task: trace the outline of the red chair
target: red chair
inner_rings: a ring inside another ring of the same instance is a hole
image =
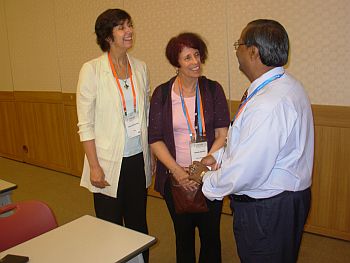
[[[45,203],[38,201],[24,201],[15,203],[0,207],[0,252],[44,233],[57,227],[57,223],[54,215],[52,211]]]

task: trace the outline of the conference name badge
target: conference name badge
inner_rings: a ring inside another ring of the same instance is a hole
[[[138,115],[136,113],[132,113],[124,118],[125,120],[125,125],[127,133],[128,138],[132,138],[140,135],[141,133],[141,126],[140,124]]]
[[[201,161],[201,159],[208,155],[207,141],[203,141],[201,142],[194,142],[190,143],[190,147],[192,163],[194,161]]]

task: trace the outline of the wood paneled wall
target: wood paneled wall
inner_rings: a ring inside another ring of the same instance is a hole
[[[65,93],[63,96],[64,109],[65,117],[65,127],[67,135],[67,144],[69,155],[68,162],[69,160],[69,164],[70,173],[74,175],[80,176],[82,172],[83,162],[84,153],[82,145],[79,138],[77,125],[78,121],[76,110],[76,94],[69,94]]]
[[[83,163],[83,150],[77,132],[77,120],[75,98],[75,94],[55,92],[0,92],[0,156],[5,157],[80,176]],[[343,239],[350,240],[350,113],[350,107],[318,105],[313,105],[313,111],[315,123],[315,154],[312,191],[312,205],[306,227],[306,231]],[[223,212],[231,215],[228,200],[225,198]],[[238,101],[230,101],[230,107],[232,114],[238,106]],[[150,195],[159,196],[152,187],[148,190]]]
[[[60,92],[16,92],[0,92],[0,136],[2,139],[0,145],[0,156],[1,156],[52,169],[80,176],[83,162],[83,150],[77,134],[77,120],[74,94],[63,94]]]
[[[21,161],[23,160],[22,151],[22,140],[20,128],[16,110],[14,96],[13,92],[0,92],[0,154],[1,156]]]
[[[312,195],[312,202],[310,214],[307,223],[306,230],[315,233],[323,234],[329,236],[350,240],[350,143],[350,107],[312,105],[315,125],[315,153],[313,174]]]

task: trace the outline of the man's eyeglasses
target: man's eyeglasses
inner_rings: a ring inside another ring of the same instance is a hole
[[[240,45],[247,45],[244,43],[239,43],[239,41],[236,41],[233,45],[235,50],[237,51]]]

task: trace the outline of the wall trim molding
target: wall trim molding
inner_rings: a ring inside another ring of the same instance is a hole
[[[14,101],[15,97],[14,99],[14,92],[10,91],[0,91],[0,101]]]

